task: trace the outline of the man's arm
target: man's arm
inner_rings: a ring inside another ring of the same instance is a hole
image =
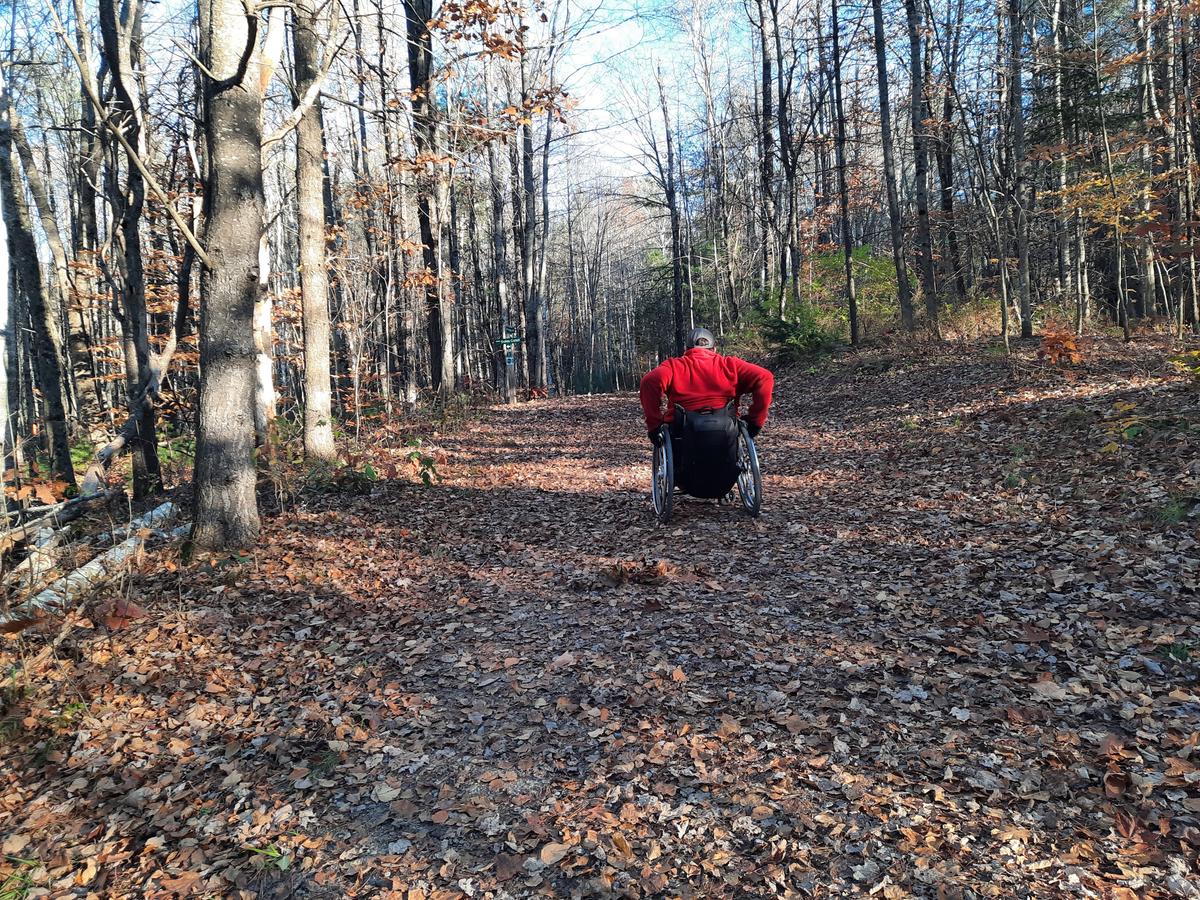
[[[752,402],[746,417],[747,422],[757,431],[765,424],[772,399],[774,376],[769,370],[736,357],[730,357],[734,364],[737,377],[737,392],[739,396],[749,392],[752,396]]]
[[[640,399],[644,413],[647,432],[653,434],[665,421],[662,411],[662,401],[671,382],[671,369],[664,363],[647,373],[643,378],[640,385]]]

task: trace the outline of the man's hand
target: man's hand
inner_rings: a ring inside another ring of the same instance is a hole
[[[761,430],[761,426],[755,424],[750,422],[746,422],[746,425],[749,436],[753,439],[757,438]]]
[[[661,430],[656,429],[656,430],[648,432],[648,437],[651,443],[655,447],[662,445],[663,437]]]

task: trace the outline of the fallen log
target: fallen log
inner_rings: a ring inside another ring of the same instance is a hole
[[[26,557],[4,576],[4,583],[10,595],[30,591],[47,582],[58,564],[61,555],[60,548],[67,534],[67,529],[48,527],[33,536]],[[127,523],[93,536],[101,542],[116,543],[126,538],[134,528],[158,528],[178,514],[178,508],[168,500],[133,523]]]
[[[68,532],[65,528],[46,527],[32,536],[26,557],[5,575],[4,582],[9,591],[22,592],[30,590],[45,580],[57,565],[59,556],[58,550]]]
[[[116,543],[128,537],[136,531],[147,529],[160,529],[171,522],[180,512],[179,507],[171,501],[166,501],[143,515],[127,523],[117,526],[109,532],[102,533],[99,537]]]
[[[45,616],[61,615],[78,603],[81,598],[120,573],[136,555],[148,538],[180,539],[187,534],[189,526],[180,526],[168,531],[163,528],[177,515],[178,509],[172,504],[165,504],[129,524],[129,536],[75,571],[59,579],[42,591],[0,615],[0,633],[11,633],[22,630]],[[161,512],[165,506],[173,507],[169,512]],[[155,521],[158,525],[150,526],[150,521]]]
[[[119,493],[119,489],[86,492],[81,496],[58,505],[50,512],[29,521],[15,528],[0,534],[0,554],[7,552],[11,548],[48,527],[58,528],[81,516],[86,510],[88,506],[102,500],[107,500]]]

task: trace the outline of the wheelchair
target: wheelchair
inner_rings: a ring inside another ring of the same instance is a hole
[[[721,410],[687,411],[677,405],[673,422],[658,429],[661,438],[655,446],[652,467],[652,502],[657,519],[664,524],[671,519],[676,493],[707,499],[725,500],[730,498],[735,488],[745,511],[752,517],[760,516],[762,501],[762,478],[756,447],[745,422],[736,416],[732,403]]]

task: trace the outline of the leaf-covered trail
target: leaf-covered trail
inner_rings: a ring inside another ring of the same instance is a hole
[[[1002,362],[948,359],[914,364],[879,357],[817,377],[783,377],[773,419],[759,442],[767,475],[764,517],[752,522],[739,509],[684,501],[669,528],[654,524],[648,505],[648,451],[633,395],[569,398],[495,410],[439,441],[444,479],[440,484],[376,483],[357,495],[328,494],[276,517],[255,557],[232,567],[148,574],[136,589],[156,621],[86,635],[43,691],[78,698],[73,720],[34,718],[4,749],[4,852],[37,861],[39,877],[65,891],[331,896],[845,896],[1199,896],[1200,803],[1196,520],[1187,499],[1200,496],[1194,393],[1131,362],[1069,381],[1055,375],[1009,380]]]

